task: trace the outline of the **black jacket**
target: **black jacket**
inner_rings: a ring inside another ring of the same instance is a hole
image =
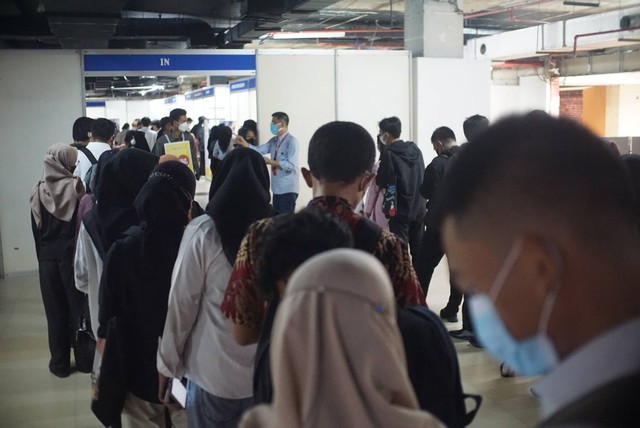
[[[421,185],[424,168],[424,162],[421,151],[414,142],[400,140],[388,146],[381,156],[381,160],[376,179],[376,184],[381,188],[385,188],[395,183],[397,195],[397,207],[394,219],[403,222],[422,220],[425,213],[425,201],[420,194],[419,190]]]
[[[457,154],[460,149],[460,146],[452,146],[451,148],[438,155],[425,169],[421,187],[420,188],[420,193],[427,202],[427,206],[426,223],[428,227],[431,225],[431,216],[429,213],[429,206],[436,196],[438,188],[441,183],[447,168],[450,159]]]
[[[73,216],[69,222],[59,220],[46,210],[42,204],[40,205],[41,219],[41,225],[38,229],[32,212],[31,216],[32,230],[36,248],[36,252],[38,261],[51,260],[73,260],[75,251],[76,231],[76,218],[78,206],[77,203]]]

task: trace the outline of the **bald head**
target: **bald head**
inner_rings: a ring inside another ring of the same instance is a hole
[[[458,232],[464,234],[483,233],[504,239],[509,244],[515,236],[524,233],[539,233],[556,236],[561,235],[582,245],[590,245],[600,249],[614,247],[621,234],[626,236],[635,228],[633,212],[633,198],[625,172],[620,162],[596,136],[574,122],[550,117],[529,115],[525,117],[514,117],[503,120],[482,133],[473,144],[466,145],[452,164],[439,194],[443,196],[435,205],[439,220],[449,217],[455,219]]]

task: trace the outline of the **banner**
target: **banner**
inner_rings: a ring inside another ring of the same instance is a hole
[[[194,173],[193,162],[191,156],[190,146],[188,141],[180,141],[182,142],[167,143],[164,145],[165,153],[168,154],[175,155],[179,160],[181,162],[190,168]]]

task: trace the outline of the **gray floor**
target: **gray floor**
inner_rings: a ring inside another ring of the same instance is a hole
[[[90,411],[90,375],[75,373],[65,379],[56,378],[47,371],[48,353],[45,317],[37,277],[24,277],[0,280],[0,400],[0,427],[46,427],[50,428],[101,427]],[[500,377],[497,364],[483,351],[472,347],[465,342],[457,342],[455,346],[458,354],[465,391],[483,394],[484,403],[472,427],[519,427],[532,426],[538,418],[538,404],[529,391],[534,380],[530,378],[516,378],[504,379]],[[448,273],[444,260],[436,271],[427,302],[433,310],[437,311],[443,307],[448,297]],[[458,323],[446,325],[450,329],[461,328]]]

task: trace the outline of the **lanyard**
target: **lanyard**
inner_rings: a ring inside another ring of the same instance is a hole
[[[276,148],[274,154],[273,160],[275,161],[277,158],[279,150],[282,145],[288,137],[289,135],[287,131],[286,135],[285,133],[279,143],[276,144]],[[275,177],[277,174],[277,167],[273,166],[272,167],[272,173]]]

